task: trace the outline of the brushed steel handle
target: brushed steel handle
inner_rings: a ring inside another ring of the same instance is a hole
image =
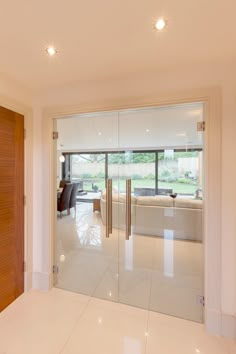
[[[126,179],[126,240],[129,240],[129,238],[131,234],[131,179]]]
[[[112,232],[112,179],[107,179],[106,182],[106,237],[109,238],[109,236]]]

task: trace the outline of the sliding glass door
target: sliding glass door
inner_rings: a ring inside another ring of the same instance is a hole
[[[59,269],[56,286],[99,298],[123,303],[196,321],[203,322],[202,298],[203,294],[203,248],[202,221],[204,188],[203,167],[203,133],[197,130],[197,123],[203,120],[203,106],[200,102],[190,105],[184,105],[156,108],[151,108],[79,115],[69,119],[61,119],[58,123],[59,130],[58,155],[62,154],[65,158],[65,162],[59,162],[60,178],[79,185],[76,200],[76,207],[68,216],[66,211],[61,219],[57,219],[57,262]]]

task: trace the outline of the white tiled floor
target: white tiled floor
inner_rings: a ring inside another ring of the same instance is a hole
[[[97,299],[55,288],[47,293],[33,291],[24,294],[0,314],[0,354],[114,354],[236,354],[236,343],[231,340],[213,336],[206,333],[202,324],[196,323],[157,313],[125,305]]]
[[[100,213],[93,211],[93,203],[78,203],[76,215],[73,210],[71,215],[58,220],[57,247],[57,261],[59,265],[59,274],[56,286],[63,289],[76,292],[95,297],[114,301],[184,318],[202,322],[203,318],[202,306],[197,303],[197,297],[203,294],[203,252],[201,243],[192,242],[137,235],[131,237],[129,241],[125,240],[124,232],[113,228],[112,235],[108,240],[105,236],[105,229],[102,223]]]

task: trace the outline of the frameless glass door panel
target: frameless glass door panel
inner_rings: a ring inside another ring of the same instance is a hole
[[[155,190],[155,180],[153,180],[151,173],[155,171],[153,161],[153,153],[138,153],[128,150],[123,153],[122,162],[120,166],[120,180],[122,183],[120,190],[121,199],[123,197],[124,203],[121,203],[122,212],[125,216],[125,223],[124,227],[120,227],[119,252],[119,296],[120,302],[131,305],[143,308],[148,309],[149,305],[149,300],[151,285],[152,263],[153,243],[153,239],[146,239],[136,235],[135,230],[135,226],[137,222],[136,217],[136,195],[142,195],[146,191],[151,189]],[[145,168],[145,161],[150,161],[148,168]],[[146,185],[148,180],[149,186]]]
[[[119,281],[120,301],[129,304],[179,317],[201,322],[203,321],[203,310],[200,300],[203,295],[203,248],[202,243],[203,183],[203,142],[202,133],[197,131],[197,122],[203,120],[203,105],[198,103],[190,105],[123,111],[119,113],[119,134],[120,148],[126,150],[123,163],[120,167],[120,180],[131,178],[133,203],[132,234],[128,242],[120,236],[120,276]]]
[[[184,149],[198,146],[202,144],[202,136],[197,130],[197,123],[202,120],[203,114],[203,105],[200,103],[195,103],[191,104],[183,104],[172,106],[167,106],[155,108],[150,108],[123,110],[119,112],[119,147],[125,150],[159,150],[168,148],[173,149],[180,148]]]
[[[94,293],[94,296],[112,301],[119,301],[119,269],[118,265],[119,255],[119,250],[118,246],[119,242],[119,230],[118,226],[121,218],[118,200],[119,196],[119,157],[117,154],[115,159],[111,159],[111,154],[106,152],[106,180],[107,186],[106,190],[102,192],[101,199],[101,218],[106,234],[104,237],[104,243],[106,246],[107,251],[109,255],[109,261],[105,271]]]
[[[85,114],[58,120],[58,130],[59,136],[57,149],[59,155],[64,154],[66,162],[61,162],[57,158],[59,177],[60,181],[67,177],[72,184],[79,183],[79,189],[76,195],[76,202],[75,207],[69,208],[69,215],[66,207],[62,214],[62,218],[57,217],[56,252],[56,261],[59,271],[55,286],[84,294],[117,301],[118,283],[117,271],[118,267],[118,237],[116,232],[111,230],[107,236],[106,204],[107,156],[104,152],[108,149],[116,149],[118,142],[118,114],[114,112]],[[58,192],[58,197],[61,198],[62,188]]]
[[[101,152],[104,150],[110,150],[117,149],[119,145],[118,134],[118,112],[96,112],[92,113],[82,114],[57,120],[57,125],[59,134],[58,143],[58,150],[64,151],[83,152]]]

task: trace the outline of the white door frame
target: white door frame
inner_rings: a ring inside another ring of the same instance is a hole
[[[221,288],[221,89],[215,86],[214,88],[193,90],[176,94],[170,94],[157,97],[149,97],[125,98],[115,101],[105,103],[103,102],[96,102],[89,105],[62,106],[47,108],[43,111],[45,160],[49,171],[49,175],[45,177],[45,182],[49,192],[48,207],[48,211],[45,207],[46,218],[49,219],[47,242],[44,249],[47,249],[48,279],[48,288],[53,287],[53,277],[52,270],[54,258],[54,243],[56,212],[56,204],[55,167],[55,163],[53,153],[53,142],[52,138],[53,124],[54,119],[82,113],[117,110],[148,107],[154,107],[184,103],[203,102],[205,105],[205,118],[206,122],[205,139],[205,188],[204,223],[204,267],[205,309],[204,313],[205,323],[207,330],[218,335],[222,333]]]
[[[0,95],[0,106],[13,111],[20,114],[24,115],[24,127],[26,136],[24,143],[24,193],[26,200],[24,208],[24,291],[30,290],[32,287],[32,280],[33,258],[32,238],[33,232],[33,147],[33,112],[31,108],[26,105],[20,103],[3,95]]]

